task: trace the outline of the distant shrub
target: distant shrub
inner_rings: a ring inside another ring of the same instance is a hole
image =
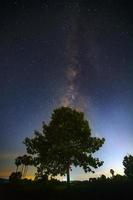
[[[16,182],[20,180],[22,176],[22,173],[20,172],[12,172],[10,176],[9,177],[9,181],[12,182]]]

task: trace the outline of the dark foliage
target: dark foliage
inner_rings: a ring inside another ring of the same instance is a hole
[[[43,125],[42,132],[35,131],[34,137],[25,139],[24,144],[26,145],[27,153],[32,155],[33,159],[34,166],[37,167],[38,177],[46,175],[51,176],[63,175],[67,174],[67,179],[69,183],[70,179],[70,175],[69,175],[72,165],[76,167],[79,166],[83,168],[85,172],[94,172],[93,168],[98,168],[104,163],[98,159],[93,157],[93,153],[99,150],[99,149],[103,144],[105,140],[91,136],[91,130],[88,122],[85,118],[83,113],[75,110],[68,107],[62,107],[54,110],[52,115],[51,120],[47,125],[44,122]]]
[[[20,180],[22,176],[22,173],[20,172],[12,172],[10,176],[9,177],[9,181],[12,182],[16,182]]]
[[[124,168],[124,172],[127,177],[133,179],[133,156],[131,155],[127,155],[129,156],[125,156],[123,162]]]

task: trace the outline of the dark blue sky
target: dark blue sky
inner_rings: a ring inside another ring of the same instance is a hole
[[[52,111],[55,107],[66,104],[83,109],[92,129],[92,134],[101,137],[105,137],[106,141],[102,149],[97,153],[99,157],[105,161],[104,165],[96,172],[108,174],[111,167],[118,173],[123,173],[122,159],[128,153],[133,153],[133,108],[132,104],[133,100],[133,58],[132,54],[133,50],[133,28],[132,21],[133,17],[132,10],[133,7],[131,1],[120,1],[108,0],[89,1],[82,0],[65,1],[39,0],[41,1],[21,0],[6,0],[1,2],[0,9],[0,131],[0,176],[4,177],[8,176],[14,167],[13,160],[16,156],[25,153],[25,148],[22,142],[26,136],[31,136],[34,129],[40,129],[42,121],[48,121]],[[84,173],[79,169],[74,169],[72,175],[75,179],[87,178],[89,175]]]

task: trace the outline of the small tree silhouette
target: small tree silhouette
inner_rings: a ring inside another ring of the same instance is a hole
[[[10,176],[9,177],[9,181],[12,182],[16,182],[20,180],[22,176],[22,173],[20,172],[12,172]]]
[[[22,156],[18,156],[15,160],[16,170],[17,173],[18,171],[18,169],[21,164],[22,164],[21,157]]]
[[[133,180],[133,156],[131,155],[127,155],[129,156],[125,156],[123,162],[124,167],[124,171],[125,175],[129,178],[132,178]]]
[[[31,165],[32,165],[32,157],[28,155],[24,154],[26,155],[20,156],[19,156],[15,159],[15,163],[17,167],[16,169],[16,173],[18,172],[18,168],[21,164],[22,166],[21,173],[21,177],[25,177],[27,173],[28,169],[28,166]]]
[[[114,170],[112,169],[110,169],[110,174],[111,172],[112,177],[114,177]]]
[[[26,155],[26,154],[22,156],[22,163],[24,167],[23,170],[23,175],[22,173],[23,177],[26,177],[28,169],[28,166],[31,165],[32,165],[32,157],[28,155]]]
[[[99,179],[99,180],[104,181],[106,180],[106,176],[103,174],[102,174]]]

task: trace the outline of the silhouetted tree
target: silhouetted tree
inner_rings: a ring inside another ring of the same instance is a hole
[[[21,156],[18,156],[15,160],[16,169],[16,173],[18,171],[18,167],[22,164],[21,161]]]
[[[102,181],[105,181],[106,179],[106,177],[103,173],[98,179]]]
[[[23,176],[24,178],[27,174],[29,164],[30,165],[32,165],[32,157],[28,155],[25,154],[23,157],[22,162],[23,163],[25,167],[24,168]]]
[[[125,180],[125,176],[119,175],[121,174],[115,174],[117,175],[113,176],[113,180],[115,181],[119,181],[120,182],[124,180]]]
[[[129,178],[132,178],[133,180],[133,156],[131,155],[127,155],[129,156],[125,156],[123,162],[124,167],[124,171],[125,175]]]
[[[70,171],[72,165],[79,166],[83,168],[85,172],[94,172],[91,168],[97,168],[104,163],[97,158],[93,158],[92,154],[97,151],[101,147],[105,140],[104,138],[100,139],[101,138],[91,137],[91,130],[88,122],[84,117],[84,113],[75,110],[68,107],[60,107],[62,108],[55,109],[52,115],[51,120],[47,126],[44,122],[43,124],[42,133],[35,130],[35,134],[33,138],[25,138],[24,144],[26,145],[27,151],[29,154],[33,155],[34,165],[37,167],[41,167],[43,174],[55,176],[58,175],[63,175],[67,174],[67,182],[70,183]]]
[[[112,169],[110,169],[110,172],[113,178],[114,175],[114,170]]]
[[[20,180],[22,176],[22,173],[20,172],[12,172],[10,176],[9,177],[9,181],[11,182],[15,182]]]
[[[26,154],[22,156],[18,156],[15,160],[15,163],[17,167],[16,169],[16,173],[18,171],[18,167],[21,165],[22,165],[21,176],[24,177],[26,176],[28,170],[28,166],[31,165],[32,165],[32,157],[30,155],[26,155]]]

